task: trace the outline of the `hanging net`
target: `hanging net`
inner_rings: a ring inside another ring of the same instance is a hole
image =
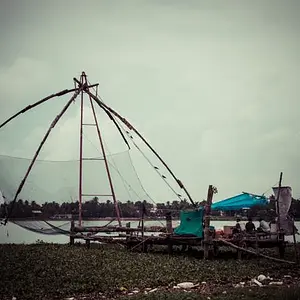
[[[59,161],[37,160],[28,177],[18,198],[24,200],[33,201],[39,204],[47,202],[53,202],[62,203],[78,200],[79,180],[79,160],[63,161]],[[130,159],[129,151],[113,155],[106,157],[110,168],[110,174],[112,179],[115,192],[119,201],[139,201],[147,197],[144,192],[136,174]],[[94,197],[98,197],[100,202],[108,200],[112,201],[112,197],[106,169],[104,165],[103,158],[99,157],[94,160],[83,161],[82,191],[84,199],[90,199]],[[0,155],[0,186],[2,193],[6,200],[11,201],[14,197],[31,161],[30,159],[19,158]]]
[[[49,235],[61,235],[61,234],[65,235],[69,235],[70,227],[70,223],[68,222],[64,223],[64,224],[56,226],[47,221],[35,220],[29,220],[23,221],[17,220],[13,220],[12,222],[17,225],[27,230],[37,233]]]
[[[67,156],[68,152],[75,153],[78,158],[79,151],[78,147],[79,119],[79,109],[77,105],[77,109],[73,115],[63,123],[56,126],[51,133],[38,158],[35,162],[16,200],[9,216],[17,224],[27,229],[48,234],[63,234],[67,231],[66,227],[55,226],[50,223],[38,221],[24,222],[15,220],[18,216],[33,217],[34,207],[42,212],[45,218],[51,217],[44,214],[43,208],[47,207],[47,211],[53,217],[57,204],[63,207],[64,203],[72,203],[72,205],[66,205],[65,215],[78,214],[79,186],[79,159],[42,159],[46,156],[52,157],[53,152]],[[126,128],[119,123],[120,129],[116,131],[116,126],[98,106],[95,110],[98,119],[106,154],[106,157],[112,184],[116,198],[120,205],[122,218],[122,203],[129,202],[145,201],[152,204],[176,200],[183,200],[186,196],[178,192],[178,186],[168,174],[166,169],[143,143]],[[90,146],[88,151],[84,150],[85,155],[82,164],[82,203],[97,203],[96,208],[97,212],[93,211],[93,217],[104,217],[107,206],[113,206],[113,199],[111,186],[104,160],[104,155],[100,146],[95,125],[89,128],[85,127],[83,138],[84,147]],[[32,155],[5,155],[0,153],[0,166],[1,216],[5,215],[5,210],[10,207],[21,183],[31,163],[34,151],[31,151]],[[90,112],[91,106],[85,104],[84,109],[86,113],[84,122],[94,124],[93,116]],[[70,136],[75,136],[76,141],[71,148],[66,147]],[[61,135],[66,127],[70,128],[65,137]],[[82,210],[83,217],[90,217],[89,212]],[[126,139],[127,143],[120,137],[120,130]],[[31,143],[39,145],[38,137]],[[39,124],[34,125],[34,117],[31,123],[38,128]],[[5,130],[1,129],[0,138]],[[110,217],[116,217],[115,211]],[[115,147],[120,151],[110,150]],[[72,121],[68,127],[68,120]],[[74,122],[76,116],[78,121]],[[55,138],[57,132],[59,136]],[[23,140],[19,140],[20,145]]]

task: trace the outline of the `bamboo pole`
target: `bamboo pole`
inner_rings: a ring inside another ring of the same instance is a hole
[[[23,113],[24,113],[33,108],[51,99],[51,98],[58,97],[62,96],[68,93],[79,91],[82,88],[80,87],[72,89],[66,89],[56,93],[48,96],[26,107],[19,111],[8,119],[2,123],[0,124],[0,128],[1,128],[18,116]],[[100,84],[95,84],[87,86],[87,88],[90,88],[98,86]]]
[[[80,110],[80,120],[79,149],[79,188],[78,192],[79,212],[79,226],[83,225],[82,224],[82,195],[83,167],[83,137],[84,109],[84,98],[83,94],[84,94],[83,90],[81,91]],[[84,81],[84,77],[85,76],[81,75],[81,80],[82,86],[85,82]]]
[[[74,232],[95,232],[93,233],[100,232],[142,232],[142,228],[140,227],[136,228],[130,227],[132,228],[125,226],[127,227],[121,226],[123,227],[115,226],[103,226],[99,227],[95,226],[75,226],[74,228]],[[149,227],[144,226],[144,232],[166,232],[166,228],[164,227],[155,226]]]
[[[99,125],[96,114],[93,102],[91,96],[89,96],[91,106],[95,124],[96,126],[99,141],[104,160],[105,166],[106,171],[113,200],[117,217],[118,223],[120,227],[121,225],[121,219],[120,210],[118,204],[112,179],[111,174],[109,167],[109,163],[107,160],[107,158],[102,135],[100,131]],[[84,73],[85,82],[87,85],[86,77]]]
[[[143,243],[142,246],[142,252],[145,252],[144,234],[144,222],[145,208],[146,210],[145,205],[145,203],[143,202],[141,206],[142,210],[141,215],[141,227],[142,231],[141,234]]]

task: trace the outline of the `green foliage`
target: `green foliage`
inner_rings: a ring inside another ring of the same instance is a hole
[[[66,245],[44,244],[33,244],[31,245],[0,245],[0,252],[1,270],[0,293],[4,299],[10,299],[14,296],[18,299],[60,299],[79,295],[101,293],[107,298],[120,295],[120,288],[123,287],[129,290],[136,288],[140,289],[172,286],[177,283],[186,281],[199,282],[205,281],[212,286],[212,290],[222,295],[221,291],[232,289],[232,284],[247,281],[261,274],[268,275],[279,280],[283,275],[290,274],[293,278],[300,277],[300,268],[270,262],[265,260],[252,260],[236,261],[236,259],[207,261],[185,256],[172,256],[160,254],[148,254],[132,252],[121,250],[112,246],[92,245],[91,249],[87,249],[83,246],[73,247]],[[170,298],[150,298],[158,296],[153,294],[153,296],[148,295],[140,299],[172,299]],[[175,299],[197,299],[195,298],[179,298],[184,294],[180,293]],[[193,294],[185,294],[193,297]]]
[[[30,203],[27,201],[20,200],[15,203],[11,218],[24,218],[33,217],[32,210],[41,210],[42,214],[41,217],[48,218],[58,215],[71,215],[69,214],[78,215],[78,202],[67,203],[67,202],[61,204],[61,205],[55,202],[39,205],[34,202]],[[116,216],[114,203],[109,200],[101,204],[96,196],[93,199],[82,204],[82,213],[84,218],[93,218],[114,217]],[[157,203],[157,212],[152,212],[153,204],[144,201],[147,216],[152,218],[159,217],[164,217],[167,210],[172,211],[174,217],[179,217],[179,213],[181,209],[188,209],[193,207],[186,199],[181,201],[176,201],[164,203]],[[129,201],[125,202],[118,202],[122,217],[127,218],[137,218],[141,216],[142,202],[140,201],[134,202]],[[4,217],[5,210],[2,204],[1,216]]]
[[[55,202],[39,205],[33,201],[30,204],[28,200],[24,201],[20,199],[15,204],[14,208],[10,217],[15,218],[24,218],[33,217],[32,210],[42,210],[42,218],[49,218],[59,214],[64,215],[69,214],[78,215],[78,202],[66,203],[59,204]],[[114,217],[116,216],[114,204],[109,200],[103,203],[99,202],[98,198],[96,197],[82,204],[83,218],[93,218]],[[174,200],[173,202],[157,203],[157,210],[154,212],[152,211],[153,205],[145,201],[145,204],[147,216],[152,218],[165,217],[166,211],[171,211],[174,219],[179,217],[180,210],[190,209],[194,207],[186,200]],[[125,218],[137,218],[141,216],[142,201],[134,202],[128,201],[126,202],[119,202],[119,207],[121,212],[121,216]],[[275,201],[273,196],[270,202],[266,207],[256,206],[251,208],[246,214],[255,218],[261,216],[268,220],[272,220],[275,216]],[[292,202],[290,211],[293,216],[300,219],[300,200],[293,199]],[[243,211],[229,211],[223,213],[227,217],[233,217],[238,214],[243,214]],[[2,204],[0,216],[4,217],[5,210]],[[213,211],[212,216],[220,216],[220,211]],[[205,205],[205,201],[203,201],[197,205]]]

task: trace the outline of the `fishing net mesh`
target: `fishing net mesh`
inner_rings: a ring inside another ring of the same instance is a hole
[[[37,160],[32,168],[19,196],[17,200],[22,199],[30,202],[34,201],[38,204],[54,201],[61,204],[65,202],[78,201],[79,195],[79,160],[61,161]],[[149,200],[147,195],[140,182],[131,160],[129,151],[116,154],[108,155],[107,160],[115,194],[118,201],[125,202],[129,200],[134,201]],[[91,160],[83,160],[82,187],[83,201],[91,200],[94,196],[98,197],[100,202],[109,200],[113,201],[112,194],[103,157],[98,157]],[[7,202],[12,201],[23,178],[31,162],[31,159],[13,157],[0,155],[0,189]]]

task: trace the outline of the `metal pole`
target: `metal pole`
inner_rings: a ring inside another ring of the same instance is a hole
[[[79,226],[83,225],[82,224],[82,168],[83,148],[83,112],[84,114],[83,108],[84,104],[83,89],[81,92],[80,117],[80,137],[79,162]],[[81,85],[83,86],[85,82],[84,81],[84,71],[81,76]]]

